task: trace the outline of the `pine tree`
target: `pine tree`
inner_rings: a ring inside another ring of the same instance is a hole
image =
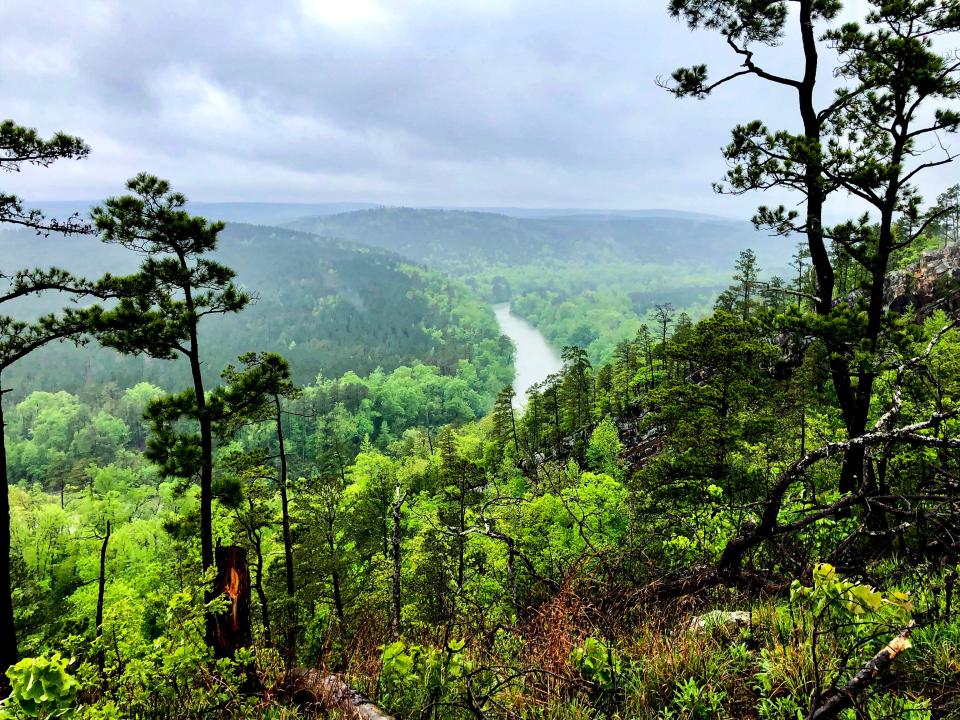
[[[202,371],[202,354],[198,329],[205,318],[242,311],[250,297],[235,286],[233,270],[206,257],[215,250],[224,224],[187,213],[185,196],[172,191],[168,182],[142,173],[126,184],[132,194],[109,199],[93,211],[93,219],[105,242],[118,244],[144,257],[138,273],[109,279],[109,285],[122,298],[115,307],[101,313],[93,325],[100,343],[124,353],[163,359],[187,358],[192,379],[192,401],[184,395],[171,397],[168,403],[155,407],[155,420],[162,409],[169,411],[168,425],[178,413],[194,419],[199,427],[198,474],[200,487],[200,533],[202,565],[206,569],[214,564],[212,520],[213,482],[213,414],[208,406]]]
[[[60,159],[84,159],[91,150],[82,139],[62,133],[57,133],[48,139],[41,138],[35,130],[18,125],[11,120],[0,121],[0,169],[9,172],[19,172],[24,165],[48,167]],[[46,218],[40,210],[26,209],[21,199],[15,195],[0,192],[0,223],[14,224],[33,229],[41,233],[59,232],[68,233],[89,233],[92,229],[75,215],[64,221]]]
[[[705,97],[728,82],[749,75],[787,91],[795,101],[800,132],[769,129],[760,119],[736,127],[723,153],[731,168],[716,190],[735,194],[778,188],[802,194],[802,210],[761,206],[754,218],[755,224],[782,236],[801,233],[806,239],[815,281],[811,297],[815,318],[798,318],[796,332],[815,334],[827,346],[832,382],[849,439],[863,435],[882,362],[889,324],[884,292],[892,254],[915,243],[924,231],[946,214],[943,209],[922,213],[915,182],[922,172],[954,161],[955,153],[948,149],[934,158],[923,158],[925,152],[949,147],[945,140],[929,142],[932,138],[945,138],[960,129],[960,115],[952,107],[960,93],[960,60],[934,51],[933,39],[960,28],[960,9],[954,1],[904,0],[872,3],[863,26],[853,22],[818,34],[818,28],[837,18],[843,6],[839,0],[796,0],[794,12],[787,12],[791,3],[760,0],[671,0],[670,13],[690,26],[718,32],[741,61],[742,69],[712,81],[704,64],[677,69],[666,87],[677,96]],[[789,22],[796,22],[802,52],[796,74],[779,74],[757,64],[756,46],[782,46]],[[839,246],[863,272],[865,283],[854,314],[845,303],[835,303],[837,265],[828,248]],[[858,198],[875,212],[831,228],[824,225],[823,210],[828,197],[835,192]],[[844,83],[827,101],[818,90],[821,43],[829,43],[839,60],[833,74]],[[845,493],[856,489],[863,474],[863,446],[855,445],[846,453],[838,487]],[[897,239],[896,220],[901,215],[911,217],[912,235]]]
[[[941,216],[939,223],[943,237],[944,248],[950,243],[955,244],[960,243],[960,183],[949,188],[937,197],[937,208]],[[912,234],[913,226],[906,231],[908,235]]]
[[[737,296],[736,306],[744,320],[748,319],[752,307],[754,303],[752,299],[753,291],[758,282],[760,269],[757,264],[757,259],[755,254],[750,248],[740,252],[735,265],[735,273],[733,278],[736,283],[729,289]]]
[[[515,394],[512,385],[506,385],[498,394],[495,400],[492,416],[495,436],[502,445],[510,443],[514,446],[515,457],[520,458],[520,450],[516,424],[516,419],[513,405]]]
[[[585,349],[577,346],[568,346],[563,349],[561,356],[565,363],[563,374],[562,393],[566,417],[570,419],[567,425],[568,431],[575,432],[581,429],[589,429],[592,425],[591,398],[592,380],[591,375],[592,367]]]
[[[278,353],[247,353],[239,358],[241,369],[230,366],[221,373],[226,385],[219,393],[220,401],[225,406],[227,422],[232,426],[242,423],[271,421],[274,425],[278,451],[279,471],[278,485],[280,492],[285,564],[285,576],[288,595],[292,597],[295,592],[295,575],[293,563],[289,511],[288,484],[288,464],[283,426],[283,401],[299,398],[302,392],[291,381],[289,362]]]

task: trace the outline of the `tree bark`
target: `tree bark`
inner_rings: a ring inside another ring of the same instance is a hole
[[[213,628],[212,637],[215,656],[219,658],[233,657],[236,650],[250,646],[252,641],[251,620],[250,614],[251,604],[251,584],[246,549],[236,546],[216,547],[216,561],[218,573],[214,583],[214,598],[225,594],[230,604],[224,613],[211,615]]]

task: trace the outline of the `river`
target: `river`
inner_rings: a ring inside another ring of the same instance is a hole
[[[511,312],[509,302],[492,305],[501,332],[512,340],[516,348],[514,388],[516,392],[515,405],[522,408],[526,401],[526,391],[532,386],[544,380],[549,375],[561,369],[562,361],[559,354],[536,328],[524,319]]]

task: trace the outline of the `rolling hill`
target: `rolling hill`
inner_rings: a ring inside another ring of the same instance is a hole
[[[481,341],[500,342],[493,315],[461,284],[383,250],[285,229],[230,223],[222,233],[217,258],[236,270],[239,282],[258,299],[241,314],[206,323],[204,342],[208,352],[208,374],[213,377],[239,354],[247,350],[279,351],[291,361],[298,382],[312,381],[320,372],[330,378],[351,370],[362,375],[380,367],[386,370],[420,361],[453,372],[461,358],[468,358]],[[126,387],[144,379],[172,388],[183,383],[184,370],[179,363],[121,357],[110,351],[85,348],[81,365],[77,351],[70,345],[51,346],[5,376],[6,383],[38,387],[52,384],[73,390],[95,381],[109,380]],[[106,271],[125,272],[136,268],[137,257],[120,247],[105,245],[90,237],[38,236],[29,232],[5,229],[0,235],[4,270],[36,265],[59,265],[90,278]],[[55,309],[62,300],[48,297],[21,301],[15,311],[24,318]]]
[[[773,240],[754,230],[749,223],[703,216],[662,212],[629,215],[596,213],[566,214],[548,217],[523,217],[489,212],[395,208],[376,208],[337,214],[302,218],[285,225],[294,229],[359,241],[462,275],[473,274],[479,264],[527,265],[572,262],[666,264],[680,261],[691,266],[730,268],[739,251],[752,246],[764,264],[780,267],[789,255],[789,243]]]

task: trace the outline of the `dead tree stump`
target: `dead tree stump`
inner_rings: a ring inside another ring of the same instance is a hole
[[[249,647],[252,642],[251,619],[251,584],[246,549],[236,546],[217,546],[215,560],[218,573],[214,581],[213,592],[215,599],[225,595],[230,604],[224,613],[210,615],[213,648],[216,658],[232,658],[238,649]]]

